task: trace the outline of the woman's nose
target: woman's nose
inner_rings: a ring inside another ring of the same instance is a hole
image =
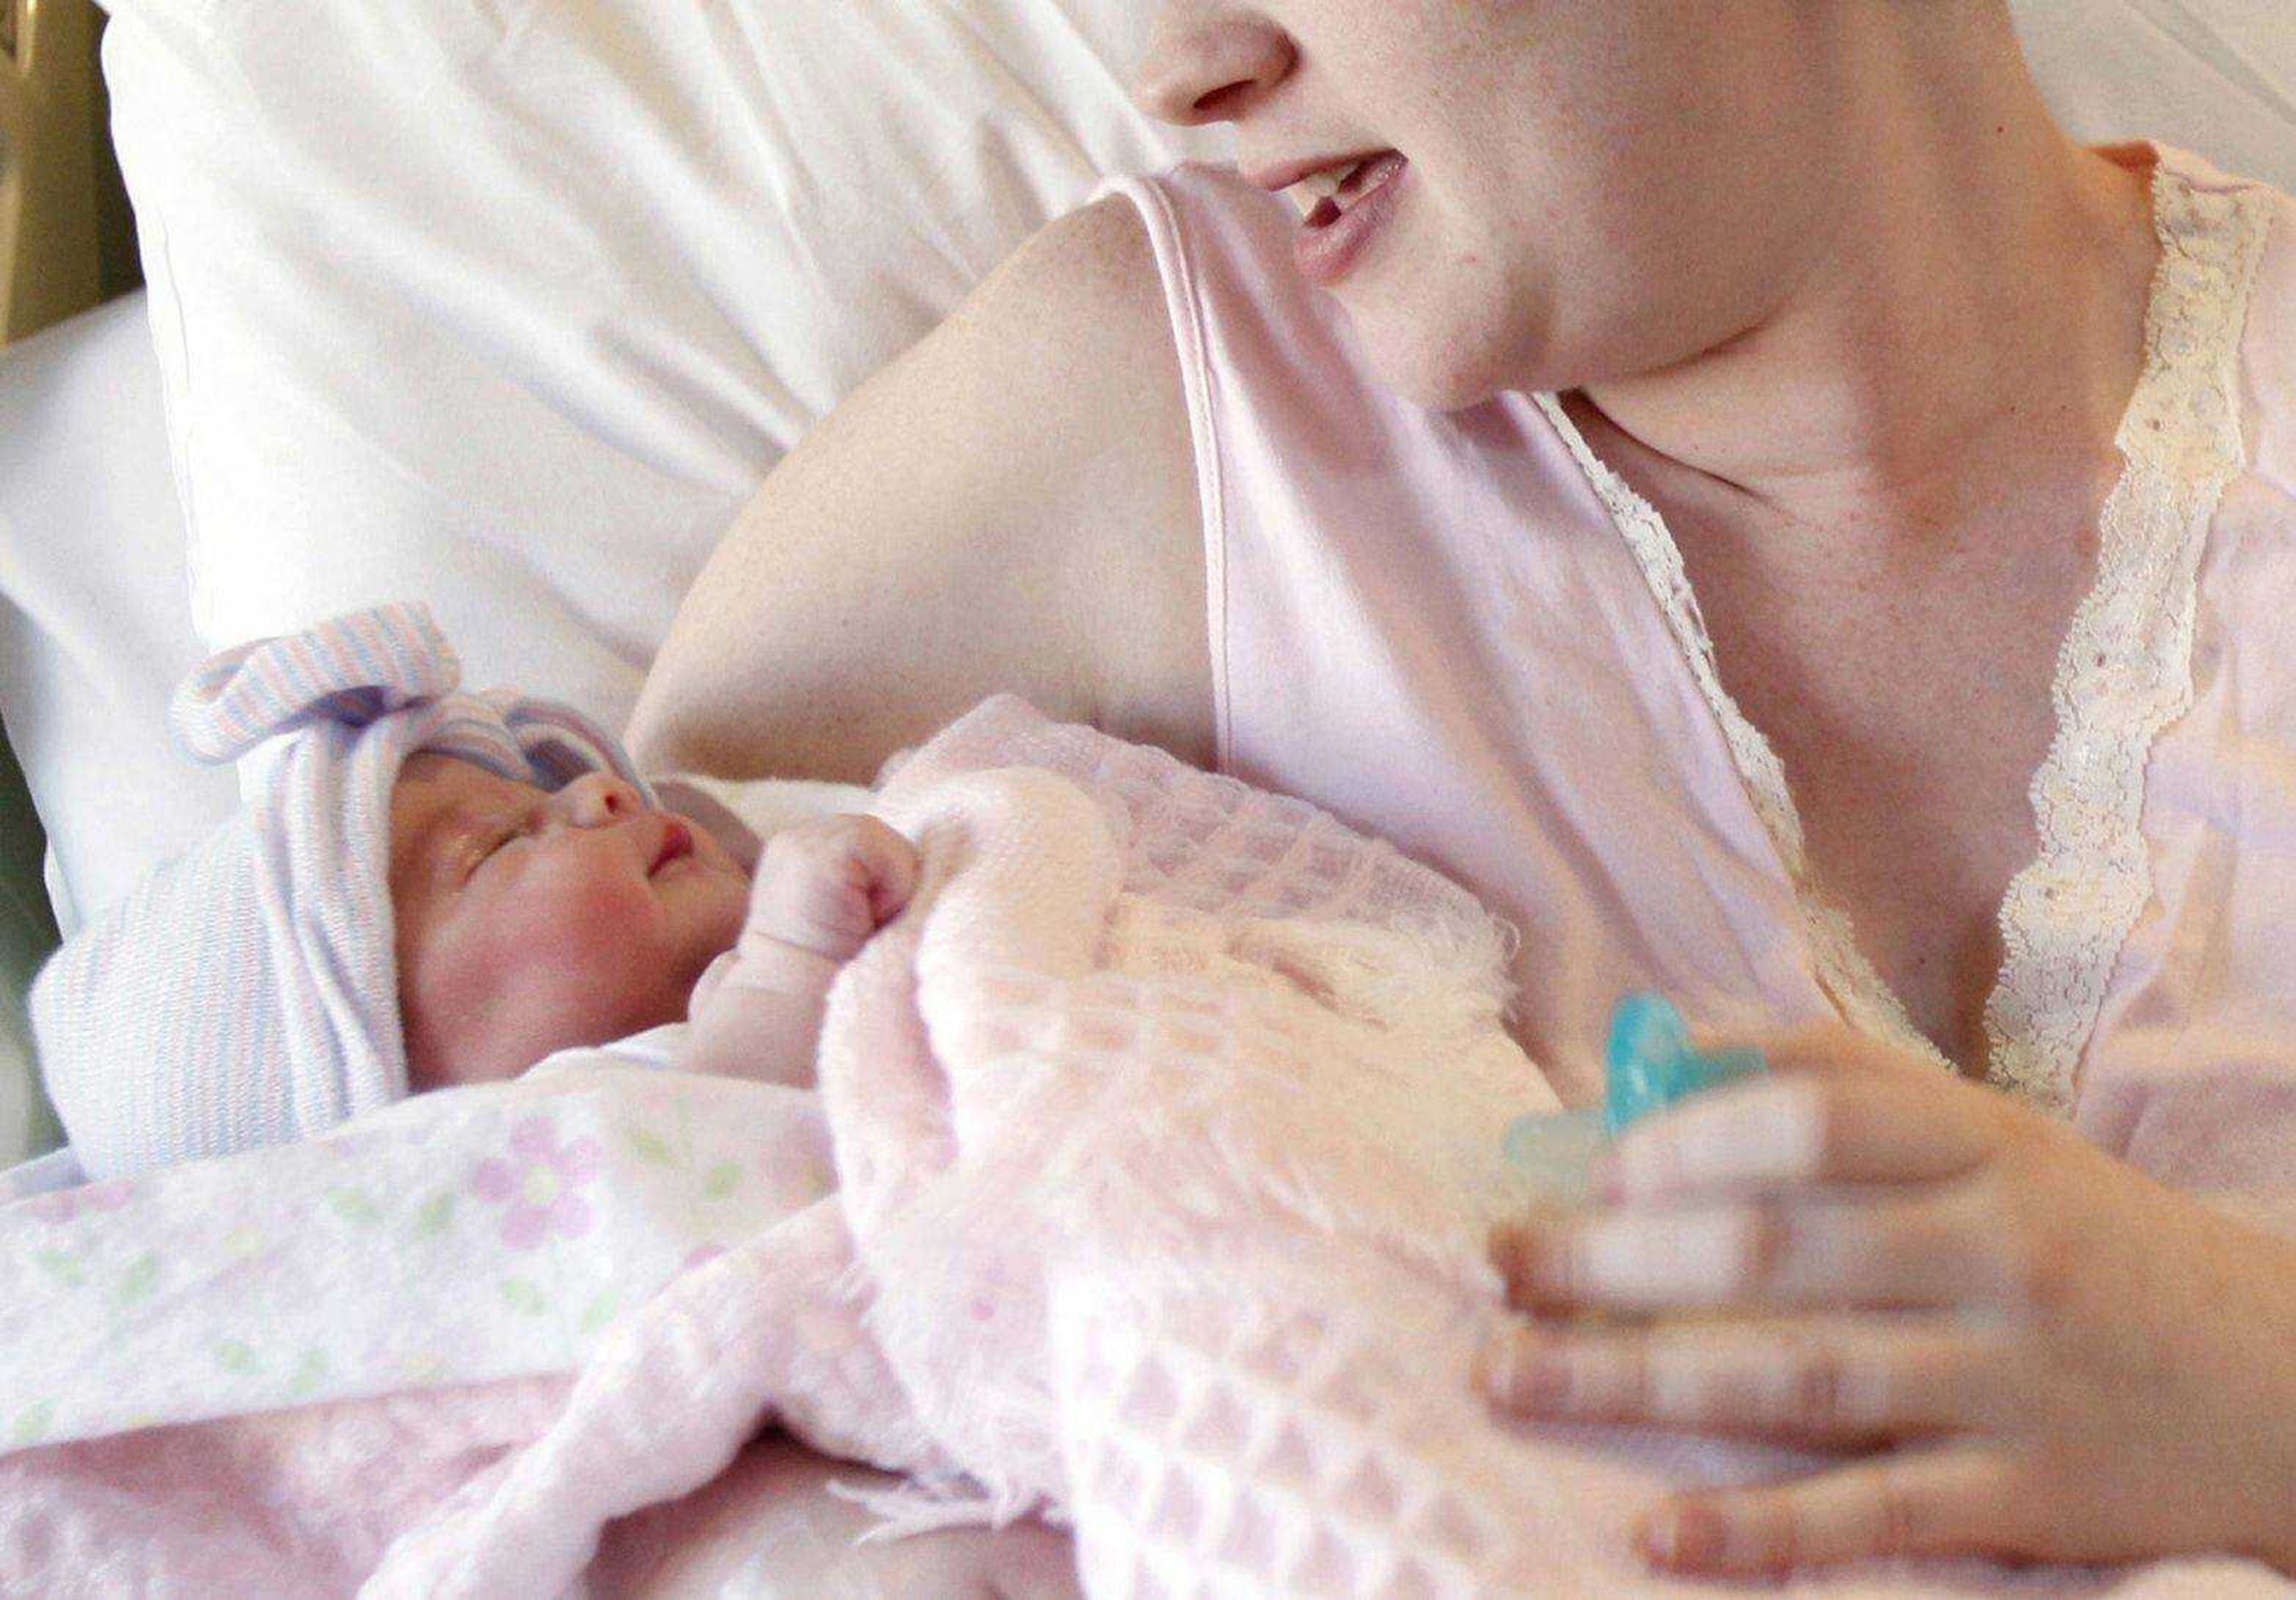
[[[1196,126],[1237,119],[1253,96],[1273,86],[1289,71],[1297,56],[1291,39],[1282,29],[1251,11],[1206,0],[1173,0],[1160,11],[1134,90],[1134,101],[1148,114],[1177,126]]]
[[[562,811],[574,825],[586,828],[603,826],[642,811],[644,804],[633,786],[616,775],[593,772],[575,780],[560,792]]]

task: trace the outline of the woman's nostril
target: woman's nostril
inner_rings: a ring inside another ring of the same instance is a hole
[[[1248,83],[1239,82],[1230,84],[1202,95],[1194,102],[1192,109],[1194,113],[1212,118],[1218,118],[1228,114],[1223,108],[1233,104],[1234,99],[1250,87]]]

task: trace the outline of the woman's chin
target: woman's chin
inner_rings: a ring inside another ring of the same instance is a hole
[[[1425,294],[1393,297],[1382,292],[1349,298],[1349,318],[1374,379],[1386,390],[1415,406],[1439,411],[1458,411],[1481,403],[1511,386],[1500,342],[1474,319],[1447,316],[1441,304]]]
[[[1464,364],[1439,346],[1430,349],[1413,341],[1402,349],[1387,354],[1375,341],[1371,346],[1372,363],[1381,382],[1398,397],[1422,408],[1441,412],[1458,412],[1482,404],[1511,386],[1488,364]]]

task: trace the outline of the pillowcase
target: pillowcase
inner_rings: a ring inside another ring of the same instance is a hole
[[[737,512],[783,452],[844,394],[932,328],[1027,234],[1087,198],[1103,176],[1226,153],[1226,131],[1180,134],[1132,108],[1126,91],[1151,15],[1139,0],[117,0],[103,46],[118,151],[138,220],[199,633],[217,648],[389,598],[427,599],[480,684],[512,681],[619,724],[688,585]]]
[[[193,629],[185,599],[183,526],[168,464],[158,367],[142,295],[128,295],[9,348],[0,357],[0,715],[49,839],[46,893],[66,935],[132,887],[144,874],[200,841],[238,804],[234,773],[194,764],[174,747],[165,713],[179,678],[206,653]]]
[[[86,314],[0,352],[0,718],[50,837],[44,882],[38,861],[12,849],[0,897],[0,1169],[54,1141],[55,1128],[35,1080],[23,992],[47,946],[43,898],[68,934],[86,909],[106,905],[152,866],[195,841],[237,802],[232,774],[193,767],[172,748],[164,711],[177,677],[201,653],[185,608],[181,525],[169,475],[155,359],[140,295]],[[17,827],[21,794],[0,795],[0,830]]]
[[[2262,0],[2014,0],[2018,31],[2039,85],[2057,118],[2077,136],[2092,144],[2150,136],[2192,151],[2232,176],[2259,179],[2296,193],[2296,6]]]

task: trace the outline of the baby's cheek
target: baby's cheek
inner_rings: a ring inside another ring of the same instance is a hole
[[[608,890],[563,896],[549,911],[553,925],[536,945],[543,971],[530,972],[536,996],[558,1033],[554,1046],[598,1044],[685,1016],[685,987],[672,981],[673,956],[660,948],[658,910]]]
[[[601,974],[611,973],[656,955],[664,923],[662,907],[644,885],[575,877],[568,880],[539,902],[536,909],[545,924],[539,934],[573,963]]]

